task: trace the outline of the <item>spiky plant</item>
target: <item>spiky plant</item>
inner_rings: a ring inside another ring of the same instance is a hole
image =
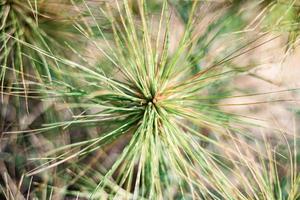
[[[116,2],[115,7],[100,8],[103,14],[109,19],[114,36],[114,42],[106,40],[106,48],[95,43],[95,45],[111,63],[114,73],[106,74],[101,66],[90,68],[57,56],[53,59],[68,71],[62,72],[75,79],[81,77],[77,84],[66,80],[57,81],[39,92],[48,93],[47,97],[62,98],[65,103],[56,103],[59,108],[67,107],[81,112],[73,116],[71,120],[49,124],[34,131],[43,131],[61,127],[63,129],[77,125],[102,127],[101,133],[96,137],[79,141],[58,148],[46,155],[51,160],[30,171],[28,175],[36,174],[78,157],[83,157],[95,151],[108,146],[116,141],[123,140],[128,141],[121,153],[105,171],[89,198],[97,198],[98,191],[105,191],[109,198],[117,197],[135,199],[191,198],[196,199],[243,199],[256,198],[258,194],[249,188],[249,183],[245,182],[246,186],[242,187],[237,183],[247,178],[234,171],[240,168],[234,167],[242,154],[232,146],[239,144],[251,149],[251,143],[256,141],[246,129],[253,124],[246,117],[228,113],[221,109],[219,99],[242,97],[230,95],[228,88],[224,87],[217,91],[218,84],[223,84],[242,72],[247,73],[248,69],[232,67],[234,59],[265,43],[259,41],[265,34],[260,35],[253,40],[243,39],[241,44],[233,45],[212,59],[201,57],[205,61],[202,67],[195,72],[195,63],[191,62],[195,55],[201,35],[197,34],[197,1],[192,5],[186,25],[175,50],[171,51],[170,47],[171,17],[168,3],[164,1],[158,20],[157,29],[153,31],[151,18],[147,12],[147,5],[144,1],[138,2],[138,13],[134,14],[128,1]],[[49,57],[53,57],[47,52],[35,47],[41,53]],[[103,33],[101,27],[97,26],[99,33]],[[243,154],[244,162],[248,164],[247,158]],[[248,96],[258,94],[244,94]]]
[[[255,69],[255,64],[251,63],[241,64],[241,56],[244,60],[249,52],[273,40],[276,36],[269,39],[267,33],[261,33],[257,30],[249,31],[241,15],[244,10],[237,6],[231,7],[203,33],[200,29],[202,3],[196,1],[191,3],[180,38],[175,39],[176,47],[171,49],[172,33],[177,31],[174,27],[174,12],[167,1],[163,1],[160,12],[151,16],[147,2],[138,0],[134,6],[131,1],[123,0],[99,8],[102,14],[109,20],[113,38],[107,38],[103,33],[107,26],[103,27],[99,24],[92,8],[85,4],[93,22],[93,30],[104,39],[104,44],[93,42],[94,46],[102,53],[106,60],[98,65],[92,66],[75,62],[36,46],[28,45],[25,46],[50,59],[61,68],[61,75],[69,79],[59,79],[30,91],[39,93],[34,97],[55,102],[55,109],[73,115],[63,121],[45,124],[37,129],[11,132],[10,133],[28,133],[29,137],[38,133],[64,132],[69,129],[70,143],[62,145],[59,141],[52,150],[45,152],[32,153],[32,149],[27,150],[35,156],[39,153],[36,164],[38,168],[30,161],[28,176],[39,177],[51,170],[56,175],[70,180],[61,190],[49,185],[49,187],[62,193],[94,199],[276,199],[284,196],[278,171],[277,156],[268,145],[262,149],[264,139],[257,135],[257,129],[265,129],[277,134],[281,133],[278,129],[268,126],[263,120],[227,111],[223,107],[263,104],[282,100],[275,99],[242,103],[227,103],[223,100],[272,94],[277,92],[246,92],[235,95],[232,80],[241,75],[256,75],[249,69]],[[292,153],[288,155],[291,161],[291,180],[284,191],[289,191],[288,199],[298,199],[299,175],[297,168],[297,149],[295,141]],[[72,135],[77,130],[85,129],[89,133],[85,136]],[[231,22],[238,18],[238,22],[232,26]],[[65,172],[70,173],[75,179],[68,177]],[[72,185],[79,189],[67,188]],[[281,90],[282,94],[291,90]]]
[[[262,133],[264,138],[261,142],[257,142],[254,146],[244,146],[242,149],[236,141],[234,149],[239,153],[239,157],[233,159],[236,161],[231,167],[235,173],[231,175],[231,181],[238,177],[239,181],[237,184],[241,191],[249,195],[248,198],[259,199],[295,199],[299,198],[299,191],[300,178],[297,167],[297,160],[295,152],[297,152],[296,146],[290,148],[290,143],[283,142],[283,141],[280,135],[276,136],[277,142],[274,143],[267,139],[265,133]],[[93,157],[88,165],[72,164],[72,168],[66,171],[69,175],[68,179],[70,184],[74,185],[76,189],[70,189],[67,193],[72,197],[88,198],[91,193],[104,176],[101,172],[103,167],[98,161],[102,157],[98,153],[97,156]],[[111,189],[119,192],[114,197],[122,199],[127,196],[129,200],[132,199],[132,194],[122,188],[113,181],[108,179],[108,183]],[[98,190],[95,194],[95,198],[109,199],[110,193],[106,190]],[[226,157],[235,156],[226,153]],[[253,147],[260,151],[253,151]],[[179,198],[188,196],[183,194]],[[292,141],[292,143],[297,141]]]
[[[0,97],[0,147],[1,157],[0,161],[1,171],[1,180],[9,180],[9,187],[6,188],[12,192],[5,197],[10,198],[21,198],[23,190],[12,182],[16,179],[23,179],[22,173],[25,167],[21,167],[26,160],[23,156],[27,145],[28,140],[23,137],[18,138],[17,135],[6,134],[3,132],[28,129],[33,128],[32,123],[37,119],[38,123],[50,122],[53,117],[58,118],[51,110],[51,104],[44,104],[38,99],[32,99],[36,94],[30,91],[37,85],[42,86],[45,79],[48,84],[59,77],[58,66],[51,60],[39,52],[29,47],[34,46],[40,48],[52,55],[59,55],[70,58],[72,54],[73,49],[79,50],[84,42],[79,31],[74,27],[75,19],[77,25],[82,24],[82,15],[78,1],[56,0],[0,0]],[[23,187],[27,187],[30,181],[25,178],[25,183]],[[15,162],[17,166],[14,170],[9,166],[15,166]],[[29,83],[35,81],[35,85]]]
[[[10,95],[10,91],[18,91],[21,87],[26,97],[28,84],[32,79],[41,81],[45,78],[50,81],[57,78],[58,74],[58,68],[49,61],[43,54],[28,47],[30,45],[43,49],[53,55],[67,55],[67,45],[79,47],[79,41],[80,34],[74,27],[74,20],[80,23],[81,14],[78,9],[72,1],[62,0],[53,0],[49,1],[39,0],[1,0],[0,7],[0,15],[1,19],[0,32],[1,55],[0,60],[1,69],[0,73],[1,91],[2,96],[0,101],[4,101],[3,95]],[[5,100],[6,105],[8,100]]]
[[[300,11],[300,5],[298,1],[272,1],[268,4],[265,4],[266,9],[263,9],[263,12],[266,12],[266,18],[264,21],[265,24],[268,29],[274,31],[288,32],[287,46],[286,51],[292,51],[296,46],[297,41],[299,34],[299,26],[298,26],[300,18],[299,19]]]

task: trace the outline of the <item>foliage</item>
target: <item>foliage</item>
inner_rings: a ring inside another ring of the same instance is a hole
[[[281,199],[298,199],[300,186],[298,136],[296,128],[291,132],[272,125],[265,119],[237,112],[236,107],[264,106],[278,103],[284,107],[294,110],[295,104],[286,104],[289,100],[281,99],[279,94],[297,94],[298,88],[288,88],[272,91],[240,90],[235,84],[239,77],[252,77],[259,81],[268,81],[254,73],[261,61],[244,62],[257,49],[272,42],[280,36],[274,36],[272,31],[279,34],[290,34],[289,27],[282,27],[279,31],[269,27],[283,8],[275,3],[241,1],[213,3],[198,1],[185,2],[177,1],[117,1],[110,3],[82,1],[63,4],[65,10],[70,7],[81,10],[78,15],[68,11],[70,21],[61,20],[55,10],[44,12],[43,8],[51,7],[51,1],[29,1],[25,3],[17,0],[2,3],[1,12],[2,20],[1,37],[2,51],[2,94],[13,95],[30,103],[40,102],[42,108],[37,110],[40,114],[28,113],[25,118],[35,116],[26,128],[15,127],[9,130],[2,128],[5,146],[0,164],[2,179],[1,187],[4,199],[28,198],[49,199],[80,198],[85,199]],[[295,10],[281,18],[291,26],[295,23],[297,4],[291,2],[288,7]],[[88,56],[78,50],[82,41],[89,43],[93,53]],[[7,68],[22,76],[7,79]],[[3,127],[7,126],[6,113],[3,120]],[[234,101],[245,98],[250,99],[241,103]],[[16,169],[6,168],[16,162]],[[13,84],[22,85],[7,91]],[[61,1],[53,1],[56,9]],[[26,61],[30,69],[22,69]],[[25,160],[19,156],[20,152],[25,154]],[[263,97],[264,101],[257,101],[256,97]],[[14,183],[13,177],[21,180]],[[96,58],[96,64],[89,57]],[[280,97],[271,98],[274,93]],[[82,18],[87,19],[82,26]],[[258,23],[253,30],[252,24]],[[49,15],[53,21],[47,21]],[[176,31],[182,26],[182,32]],[[66,51],[73,52],[72,57]],[[3,86],[9,80],[13,82]],[[248,20],[256,15],[255,20]],[[19,173],[14,175],[14,169]]]

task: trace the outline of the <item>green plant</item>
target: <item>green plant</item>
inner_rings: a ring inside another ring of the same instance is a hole
[[[1,52],[0,61],[1,69],[0,73],[1,91],[1,102],[8,101],[3,95],[9,96],[11,91],[17,91],[22,90],[24,97],[28,95],[30,80],[41,82],[45,77],[49,81],[55,80],[58,76],[58,67],[42,54],[30,48],[30,45],[43,49],[49,53],[55,55],[68,55],[72,52],[68,50],[67,45],[72,45],[79,49],[80,47],[80,40],[77,39],[82,36],[78,32],[74,27],[74,20],[80,23],[81,14],[71,1],[55,1],[33,0],[24,1],[20,0],[1,0],[0,7],[1,24],[0,29],[0,36]],[[70,12],[63,12],[67,10]],[[76,44],[76,38],[78,42]]]
[[[94,36],[100,36],[104,44],[98,43],[88,35],[84,34],[103,55],[107,62],[92,66],[87,63],[78,63],[62,56],[54,55],[40,46],[24,45],[38,53],[60,67],[60,76],[69,78],[49,81],[44,77],[42,83],[31,90],[41,100],[55,102],[55,109],[59,111],[70,111],[72,116],[53,123],[45,123],[40,128],[17,131],[13,133],[24,134],[63,132],[68,129],[72,141],[42,154],[36,162],[38,166],[27,173],[27,176],[37,176],[55,168],[59,171],[56,176],[67,177],[71,184],[81,189],[68,189],[66,184],[62,193],[94,199],[252,199],[298,199],[299,175],[297,164],[297,140],[296,133],[283,144],[288,146],[288,153],[280,163],[281,152],[273,151],[273,146],[266,138],[255,135],[253,128],[266,130],[286,136],[281,130],[269,126],[260,119],[256,119],[237,113],[227,111],[224,107],[237,106],[245,106],[282,101],[278,98],[264,101],[256,101],[241,103],[225,103],[225,99],[237,99],[245,97],[267,96],[276,93],[286,93],[295,91],[290,89],[272,92],[248,92],[236,93],[232,80],[243,75],[253,76],[254,64],[244,65],[239,63],[239,58],[278,37],[267,38],[267,33],[247,36],[246,34],[229,34],[232,30],[244,28],[243,15],[233,11],[241,11],[239,5],[231,8],[203,33],[199,34],[198,24],[202,21],[197,17],[202,4],[196,1],[191,4],[184,20],[184,30],[174,49],[171,48],[172,12],[167,1],[163,1],[159,14],[153,15],[148,11],[147,1],[138,1],[133,9],[131,2],[124,0],[113,5],[101,5],[100,11],[110,23],[103,27],[98,22],[96,16],[88,3],[84,3],[93,23]],[[285,175],[290,181],[281,180],[278,169],[285,160],[290,160],[289,172]],[[119,153],[109,164],[104,164],[105,158],[112,156],[112,149],[117,149]],[[71,134],[76,129],[90,133],[81,138],[77,138]],[[210,53],[216,45],[224,47],[215,54]],[[85,167],[85,160],[94,157],[90,163]],[[103,33],[107,30],[112,30],[110,37]],[[97,134],[88,132],[95,127]],[[158,17],[157,24],[151,19]],[[236,42],[226,42],[229,38]],[[236,23],[228,23],[235,20],[239,18]],[[58,166],[66,166],[67,170]],[[71,176],[65,175],[66,170]]]

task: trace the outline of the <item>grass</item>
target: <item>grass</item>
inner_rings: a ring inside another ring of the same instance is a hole
[[[113,4],[82,1],[80,5],[85,12],[78,18],[88,16],[88,31],[77,22],[73,26],[90,45],[94,54],[87,56],[67,44],[68,49],[75,54],[75,58],[55,53],[45,47],[14,36],[13,41],[37,55],[39,59],[30,58],[31,66],[45,62],[50,70],[59,68],[57,77],[30,75],[31,81],[27,83],[28,87],[20,86],[9,92],[9,95],[27,99],[31,102],[39,101],[42,108],[35,110],[40,113],[23,129],[15,127],[8,131],[4,130],[2,140],[7,143],[7,156],[15,161],[5,160],[2,165],[2,196],[7,199],[29,198],[46,199],[80,198],[85,199],[272,199],[299,199],[298,134],[296,128],[296,119],[294,115],[294,130],[283,130],[280,126],[270,125],[269,121],[258,116],[236,112],[236,108],[279,104],[293,110],[297,103],[297,99],[280,98],[279,94],[297,94],[298,88],[257,91],[237,90],[234,81],[241,77],[254,77],[256,81],[272,82],[256,74],[255,70],[260,66],[260,60],[244,64],[243,60],[260,48],[273,42],[291,30],[286,28],[284,33],[269,29],[268,22],[273,21],[276,16],[276,3],[263,4],[259,2],[244,4],[238,1],[231,3],[186,2],[182,8],[180,2],[170,2],[130,1],[124,0]],[[21,161],[17,177],[22,174],[19,182],[15,183],[5,164],[17,163],[16,152],[24,152],[27,156]],[[172,38],[179,25],[173,26],[176,21],[175,16],[182,17],[183,30],[176,39]],[[216,19],[204,27],[201,11],[207,11]],[[101,54],[99,62],[92,65],[88,58]],[[287,19],[284,14],[280,19],[291,20],[294,24],[294,15],[287,12]],[[247,21],[247,12],[257,16],[254,21]],[[45,115],[49,110],[54,113],[50,121]],[[297,5],[293,2],[287,7],[297,10]],[[257,22],[261,27],[252,29],[251,26]],[[280,48],[288,48],[293,43],[289,42]],[[297,40],[292,40],[295,48]],[[257,97],[263,97],[261,101],[256,100]],[[15,71],[25,72],[14,67]],[[272,98],[273,94],[279,95]]]

